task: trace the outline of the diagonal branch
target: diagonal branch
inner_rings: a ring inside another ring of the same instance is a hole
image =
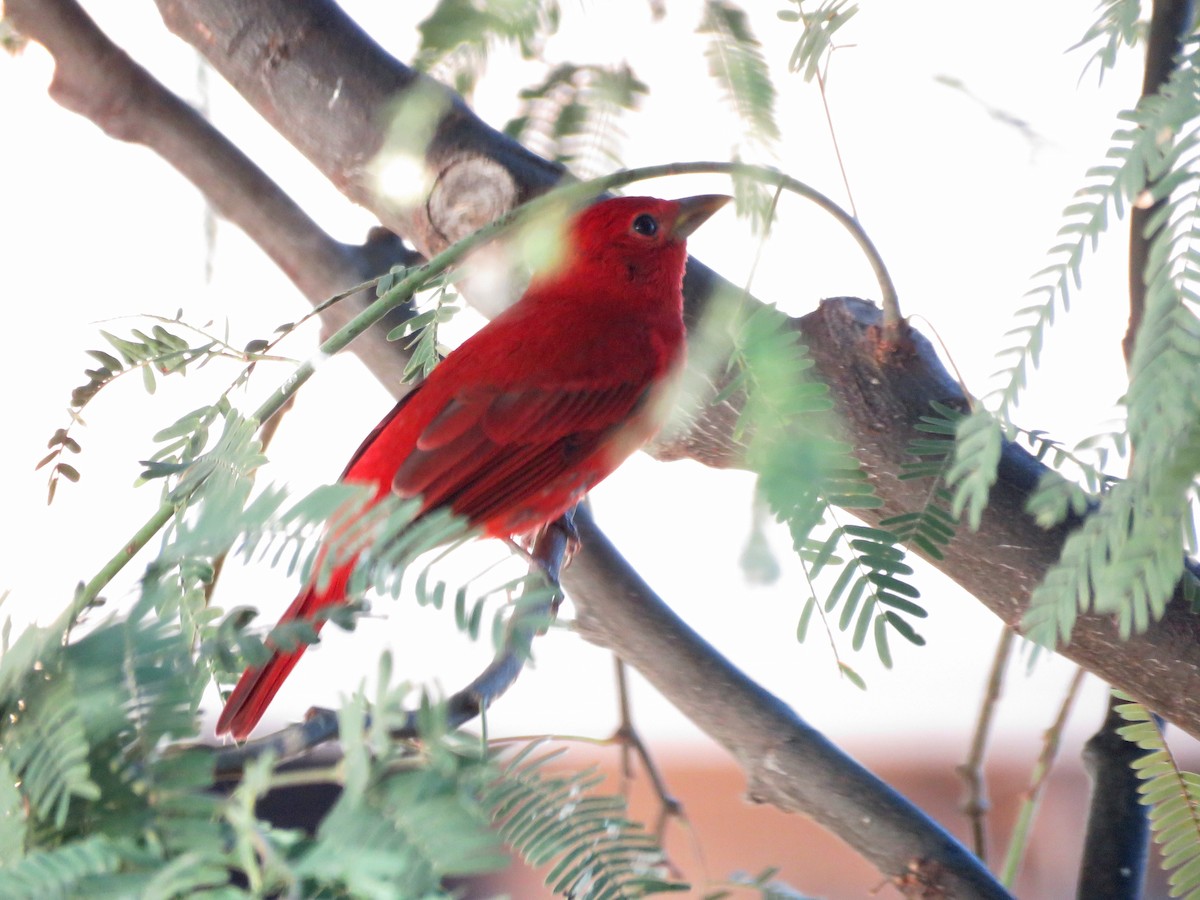
[[[191,106],[173,93],[107,38],[74,0],[5,0],[4,14],[21,33],[43,45],[54,56],[55,70],[48,92],[59,104],[93,122],[112,138],[148,147],[181,173],[222,217],[243,230],[291,280],[313,305],[387,270],[392,265],[409,264],[417,257],[393,235],[379,228],[360,246],[340,243],[323,231],[270,177]],[[384,380],[396,370],[396,351],[382,336],[404,316],[400,313],[370,338],[356,343],[355,350],[376,376]],[[352,318],[373,296],[355,295],[321,313],[326,331],[330,333]]]
[[[637,574],[599,530],[584,508],[575,516],[585,550],[564,573],[564,583],[578,610],[578,628],[589,641],[613,649],[736,758],[749,777],[748,797],[809,816],[839,836],[891,878],[899,889],[916,896],[1005,897],[1009,895],[974,856],[891,788],[854,762],[779,700],[743,674],[677,616]]]

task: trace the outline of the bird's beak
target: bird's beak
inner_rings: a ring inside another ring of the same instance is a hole
[[[692,233],[712,215],[732,199],[730,196],[713,194],[689,197],[676,201],[678,205],[678,213],[670,229],[671,238],[684,239]]]

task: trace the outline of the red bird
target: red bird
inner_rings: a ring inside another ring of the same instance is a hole
[[[422,499],[421,512],[448,507],[494,538],[530,533],[564,513],[659,430],[686,352],[681,289],[688,235],[730,199],[718,194],[672,201],[637,196],[604,200],[580,212],[567,226],[564,257],[553,270],[535,276],[522,298],[457,348],[384,418],[353,456],[341,480],[374,486],[376,501],[390,493]],[[223,709],[216,730],[242,740],[251,732],[304,650],[303,645],[244,672]],[[324,606],[346,602],[346,589],[355,561],[337,567],[323,591],[311,584],[295,599],[280,621],[311,617]]]

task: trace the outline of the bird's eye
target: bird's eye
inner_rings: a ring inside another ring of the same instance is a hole
[[[632,228],[634,232],[647,237],[653,237],[658,233],[659,227],[658,221],[652,216],[648,214],[640,214],[633,222]]]

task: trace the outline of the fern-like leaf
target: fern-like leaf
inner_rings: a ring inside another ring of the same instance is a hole
[[[438,339],[440,326],[450,321],[463,308],[457,303],[458,295],[451,289],[448,281],[443,277],[434,286],[432,299],[429,303],[430,308],[411,317],[388,333],[387,339],[391,341],[407,339],[405,346],[410,355],[402,376],[405,382],[414,382],[424,379],[446,354]],[[393,286],[390,278],[377,284],[377,295],[382,296]]]
[[[432,13],[418,25],[421,42],[414,63],[415,67],[453,85],[457,92],[468,98],[485,69],[490,49],[497,44],[515,45],[526,60],[535,57],[541,42],[557,30],[560,14],[558,3],[553,0],[440,0]]]
[[[532,755],[539,744],[530,745],[504,768],[501,777],[484,790],[482,804],[489,809],[501,837],[533,867],[552,865],[545,882],[558,895],[594,898],[633,898],[655,893],[686,890],[688,886],[665,878],[663,853],[653,836],[626,818],[623,798],[592,793],[603,779],[592,767],[572,774],[550,775],[544,768],[563,751]]]
[[[979,409],[958,422],[954,462],[947,474],[947,483],[954,491],[952,514],[957,519],[966,511],[969,525],[974,531],[979,528],[992,486],[995,482],[1002,448],[1003,434],[1000,426],[987,410]]]
[[[710,73],[724,91],[748,130],[748,135],[754,143],[768,147],[780,138],[774,110],[776,92],[759,43],[754,35],[745,11],[728,0],[706,0],[703,17],[697,32],[712,36],[705,53]]]
[[[797,9],[780,11],[778,15],[781,20],[803,24],[803,31],[789,59],[789,71],[802,73],[805,81],[810,82],[817,77],[828,55],[835,46],[834,35],[858,13],[857,4],[844,0],[820,0],[815,9],[804,10],[804,0],[791,0]]]
[[[583,178],[621,166],[621,144],[625,136],[618,121],[624,112],[634,110],[649,90],[628,65],[609,67],[563,63],[552,69],[539,85],[520,91],[521,106],[517,116],[506,124],[504,131],[541,155],[561,163]]]
[[[1142,5],[1141,0],[1103,0],[1097,5],[1100,13],[1095,22],[1090,26],[1081,40],[1070,49],[1076,49],[1095,44],[1095,49],[1085,65],[1080,77],[1084,76],[1092,65],[1098,65],[1098,81],[1102,83],[1104,75],[1115,66],[1118,54],[1122,47],[1133,47],[1141,40],[1145,32],[1145,23],[1140,19]]]
[[[1036,301],[1016,312],[1018,323],[1008,334],[1019,339],[998,354],[1007,364],[997,373],[1002,383],[990,397],[995,401],[995,415],[1005,432],[1011,432],[1011,414],[1027,384],[1030,371],[1039,364],[1047,330],[1059,311],[1068,311],[1072,292],[1082,285],[1082,262],[1107,228],[1110,210],[1120,219],[1131,202],[1150,202],[1167,196],[1193,177],[1190,172],[1196,137],[1188,130],[1198,113],[1196,97],[1200,94],[1200,40],[1189,41],[1169,79],[1158,94],[1142,98],[1135,109],[1121,114],[1122,125],[1114,131],[1106,162],[1089,170],[1075,200],[1065,209],[1057,240],[1050,252],[1051,263],[1033,276],[1038,283],[1028,294]],[[963,483],[955,506],[970,508],[969,521],[976,523],[986,487],[994,480],[995,453],[961,455],[959,474]],[[962,426],[975,435],[983,434],[982,423],[969,420]],[[1176,258],[1159,252],[1158,263]],[[1148,282],[1155,274],[1147,271]]]
[[[84,370],[88,381],[73,390],[71,398],[71,425],[58,429],[48,442],[49,453],[38,462],[36,469],[50,466],[49,501],[53,500],[60,480],[78,481],[81,473],[72,465],[62,461],[66,453],[79,454],[82,448],[70,433],[73,426],[82,421],[81,412],[99,392],[124,376],[140,371],[146,391],[154,393],[157,375],[185,374],[189,369],[202,367],[214,359],[225,358],[241,362],[254,361],[269,345],[264,341],[252,341],[242,350],[225,340],[177,319],[170,320],[148,315],[157,322],[148,331],[133,328],[129,337],[121,337],[102,330],[101,334],[120,358],[105,350],[86,351],[98,364],[97,368]],[[189,446],[194,447],[194,457],[207,438],[206,428],[218,414],[215,406],[190,413],[154,439],[159,440],[176,439],[172,445],[160,452],[168,455]],[[199,339],[190,340],[164,326],[188,329]]]
[[[40,900],[47,897],[77,897],[89,895],[84,886],[90,877],[113,871],[120,865],[121,856],[113,842],[107,836],[97,835],[66,843],[53,849],[34,851],[14,865],[4,867],[0,872],[4,880],[3,895],[12,900]]]
[[[1118,729],[1120,735],[1146,752],[1131,764],[1142,783],[1139,787],[1140,801],[1151,808],[1150,823],[1155,842],[1160,844],[1163,870],[1169,872],[1169,895],[1173,897],[1200,898],[1200,776],[1180,769],[1152,715],[1143,705],[1133,702],[1117,705],[1117,711],[1128,724]]]
[[[25,702],[25,711],[6,732],[5,748],[12,771],[20,778],[24,795],[28,798],[35,815],[61,828],[66,820],[72,798],[97,800],[101,793],[92,779],[88,759],[89,746],[72,685],[60,677],[49,687],[39,691]]]
[[[1135,450],[1127,480],[1112,488],[1081,528],[1068,537],[1062,556],[1033,594],[1028,620],[1040,641],[1066,640],[1078,613],[1089,610],[1114,615],[1123,636],[1143,630],[1160,616],[1184,572],[1183,550],[1193,532],[1191,501],[1200,472],[1200,322],[1195,310],[1200,290],[1200,137],[1194,130],[1178,132],[1178,128],[1158,134],[1154,192],[1165,199],[1147,228],[1152,238],[1146,269],[1145,307],[1130,361],[1130,386],[1125,398],[1130,444]],[[1194,42],[1169,86],[1177,92],[1184,83],[1200,89],[1200,42]],[[1154,109],[1190,110],[1192,117],[1200,115],[1195,93],[1185,101],[1169,94]]]
[[[489,825],[486,807],[476,799],[479,786],[491,778],[495,769],[477,752],[461,752],[447,740],[444,705],[423,702],[423,759],[414,759],[406,747],[371,734],[366,726],[365,699],[358,695],[341,712],[339,733],[343,751],[343,788],[336,803],[323,820],[314,841],[303,849],[294,871],[301,880],[315,884],[336,884],[355,896],[443,897],[439,884],[447,877],[463,877],[500,868],[507,862]],[[409,691],[390,685],[390,666],[383,667],[379,692],[385,721],[393,720]]]

